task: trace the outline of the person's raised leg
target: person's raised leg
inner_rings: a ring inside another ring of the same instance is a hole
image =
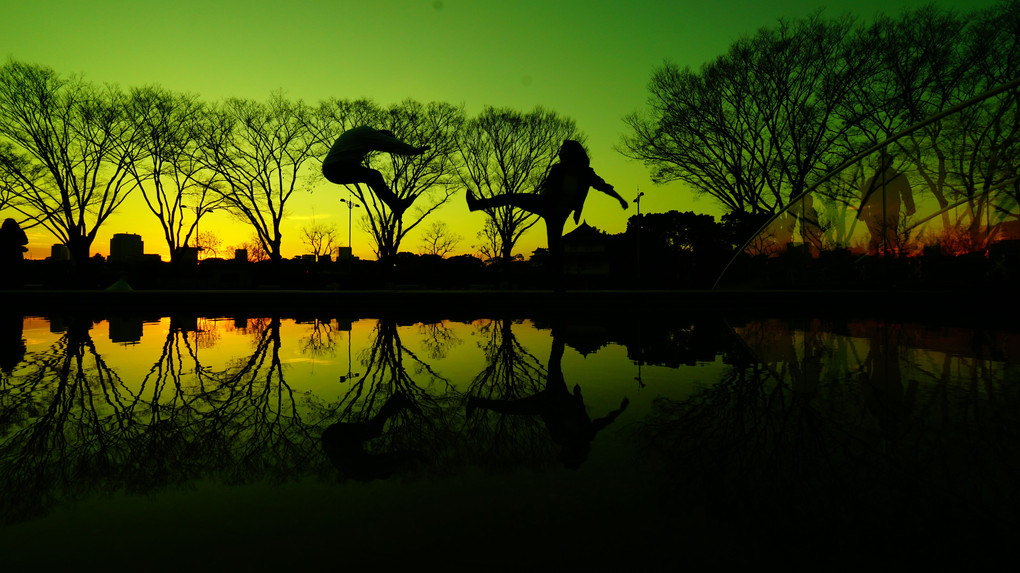
[[[388,205],[391,211],[399,217],[409,207],[417,196],[412,196],[405,199],[401,198],[391,190],[380,172],[369,168],[364,168],[365,172],[364,176],[365,182],[373,191],[378,198]]]
[[[323,174],[330,182],[343,185],[363,183],[369,186],[375,195],[389,207],[399,217],[413,201],[415,197],[410,197],[406,199],[401,199],[392,191],[379,171],[364,166],[345,163],[335,163],[323,167]]]
[[[467,193],[467,203],[470,211],[474,211],[506,206],[513,206],[541,216],[545,216],[545,211],[544,202],[540,196],[535,194],[520,194],[512,193],[502,194],[486,198],[479,198],[469,189]]]

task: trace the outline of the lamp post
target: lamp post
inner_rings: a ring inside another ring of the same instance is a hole
[[[642,228],[642,222],[640,208],[640,201],[644,193],[640,191],[633,201],[637,208],[637,226],[636,249],[636,282],[638,287],[640,287],[641,254],[640,251],[640,243]],[[640,377],[640,366],[639,368],[639,379]]]
[[[216,210],[216,207],[205,207],[199,206],[195,208],[196,213],[195,232],[195,244],[198,251],[206,250],[200,245],[199,232],[199,225],[201,216],[208,214]],[[197,260],[197,253],[196,258]]]
[[[349,212],[348,231],[348,248],[352,249],[351,239],[352,221],[352,214],[353,208],[358,208],[361,206],[352,201],[342,198],[341,197],[340,202],[346,204],[348,207]]]

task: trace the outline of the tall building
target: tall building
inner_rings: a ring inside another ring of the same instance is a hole
[[[144,252],[144,246],[140,235],[134,234],[114,234],[110,241],[110,254],[109,258],[110,262],[132,262],[142,260]]]
[[[56,244],[51,246],[51,253],[50,258],[54,261],[67,261],[70,259],[69,250],[66,245],[62,244]]]

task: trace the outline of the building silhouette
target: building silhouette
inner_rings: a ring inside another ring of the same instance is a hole
[[[70,254],[69,250],[66,245],[62,244],[55,244],[51,246],[50,259],[54,261],[66,261],[70,260]]]
[[[110,241],[109,262],[136,262],[142,260],[144,253],[144,244],[139,234],[114,234]]]

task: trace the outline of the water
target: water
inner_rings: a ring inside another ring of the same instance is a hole
[[[843,565],[896,561],[910,563],[991,558],[1017,530],[1019,501],[1015,485],[1020,462],[1020,339],[1015,331],[972,324],[722,315],[505,318],[423,321],[413,315],[381,318],[162,315],[9,316],[5,319],[0,390],[0,562],[19,570],[46,564],[149,569],[437,564],[449,569],[498,570],[774,562]]]

